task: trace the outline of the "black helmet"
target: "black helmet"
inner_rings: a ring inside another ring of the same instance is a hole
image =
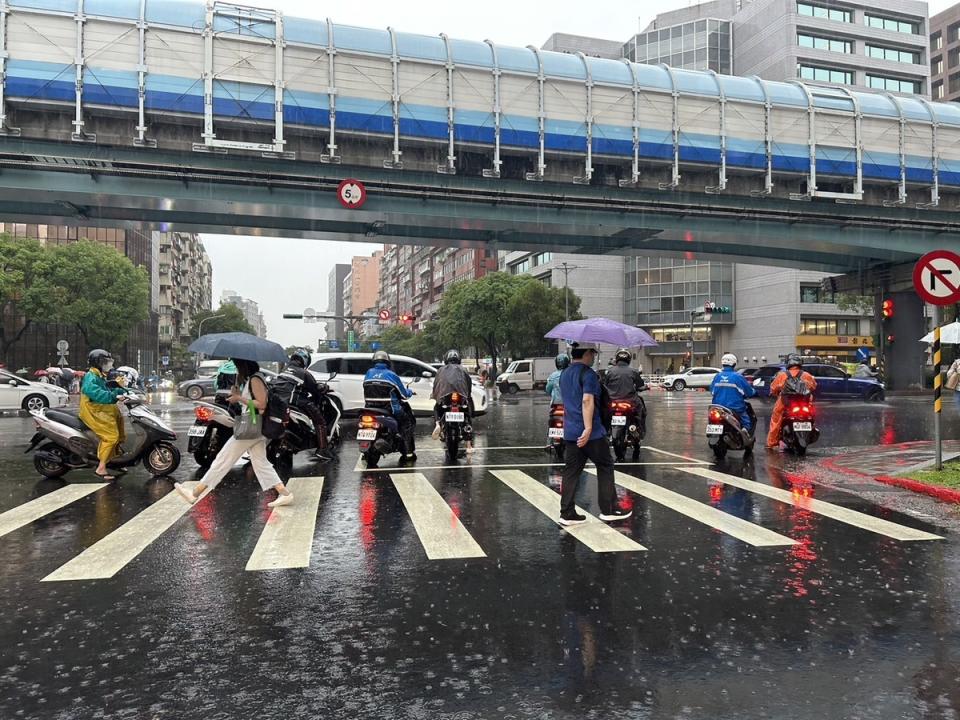
[[[296,364],[303,368],[307,368],[310,366],[312,359],[310,353],[303,348],[299,348],[293,352],[290,357],[290,364]]]
[[[384,363],[389,366],[391,363],[391,359],[389,355],[386,351],[378,350],[373,354],[372,359],[374,363]]]
[[[564,353],[556,355],[555,362],[557,369],[562,370],[566,369],[570,364],[570,359],[568,355]]]
[[[112,355],[107,351],[103,349],[93,349],[88,355],[88,367],[93,367],[102,370],[107,361],[112,361],[113,359]]]
[[[451,349],[445,354],[444,359],[444,364],[461,364],[461,357],[458,351],[454,349]]]
[[[786,366],[787,368],[794,367],[802,367],[802,359],[799,355],[794,353],[795,354],[791,354],[787,357]]]
[[[631,353],[626,349],[619,349],[615,354],[614,358],[617,363],[623,362],[629,364],[632,358]]]

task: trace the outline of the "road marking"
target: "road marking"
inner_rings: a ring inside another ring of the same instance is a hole
[[[175,490],[169,493],[43,579],[44,582],[101,579],[112,577],[134,559],[155,540],[192,508]],[[185,482],[185,486],[193,488],[198,482]]]
[[[424,470],[434,470],[457,469],[465,470],[472,469],[484,469],[501,468],[505,469],[520,468],[538,468],[563,467],[565,463],[530,463],[490,464],[465,462],[466,463],[456,465],[421,466],[374,468],[364,468],[360,463],[354,468],[355,472],[374,473],[405,473]],[[616,464],[618,467],[661,466],[678,467],[678,462],[624,462]],[[588,468],[594,466],[587,464]]]
[[[289,479],[286,486],[294,495],[294,501],[291,505],[278,507],[272,510],[255,548],[246,566],[246,571],[309,567],[313,543],[318,508],[324,483],[324,477],[298,477]]]
[[[533,446],[494,446],[490,447],[484,446],[479,446],[475,445],[475,451],[485,451],[525,450],[546,450],[548,445],[544,444],[543,445]],[[419,452],[445,452],[445,448],[441,447],[430,447],[419,450]]]
[[[878,518],[856,511],[816,499],[798,496],[786,490],[746,479],[711,470],[687,466],[678,469],[707,479],[741,488],[857,527],[902,541],[931,540],[939,540],[943,537]]]
[[[673,491],[621,472],[615,472],[616,483],[623,487],[656,503],[664,506],[717,530],[732,536],[751,545],[761,547],[787,546],[797,544],[794,540]],[[588,471],[596,476],[595,469]]]
[[[643,448],[651,451],[678,458],[697,464],[706,465],[711,465],[714,463],[674,453],[650,446],[643,446]]]
[[[24,504],[0,514],[0,536],[3,536],[107,486],[111,483],[81,483],[66,486],[29,501]]]
[[[432,560],[486,557],[485,553],[463,525],[450,507],[425,476],[419,473],[413,473],[391,478],[411,519],[415,529],[428,558]]]
[[[523,472],[516,470],[505,470],[491,473],[534,507],[548,517],[566,532],[596,552],[617,552],[646,551],[647,549],[577,506],[577,511],[588,519],[585,523],[573,526],[559,526],[560,504],[560,495],[545,485]]]

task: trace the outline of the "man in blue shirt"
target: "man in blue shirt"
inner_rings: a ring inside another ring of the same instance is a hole
[[[711,383],[712,403],[726,408],[739,416],[742,428],[752,435],[753,421],[752,414],[746,399],[756,395],[756,391],[750,381],[735,370],[738,360],[736,356],[730,353],[726,353],[721,357],[722,371],[716,375]]]
[[[576,491],[587,460],[593,461],[597,470],[600,519],[608,522],[627,519],[631,513],[620,509],[617,503],[614,479],[614,464],[600,414],[599,404],[601,389],[599,377],[591,368],[598,354],[595,346],[588,344],[574,344],[571,351],[572,363],[560,376],[560,386],[564,407],[565,463],[562,482],[560,524],[567,526],[586,522],[586,517],[577,513],[575,502]]]
[[[391,358],[385,351],[379,350],[373,354],[374,366],[365,374],[364,385],[369,381],[385,383],[393,386],[391,393],[391,410],[394,418],[398,424],[400,434],[406,449],[404,456],[408,459],[415,459],[415,448],[414,429],[416,421],[411,409],[405,400],[414,394],[391,368]]]

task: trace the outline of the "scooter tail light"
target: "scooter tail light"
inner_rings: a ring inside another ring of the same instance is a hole
[[[458,393],[453,393],[451,396],[451,401],[454,405],[455,404],[460,402],[460,394]]]
[[[213,419],[214,413],[211,409],[204,407],[195,407],[195,414],[196,418],[202,422],[208,422]]]
[[[374,417],[369,415],[363,415],[360,420],[359,426],[362,428],[376,428],[376,422]]]

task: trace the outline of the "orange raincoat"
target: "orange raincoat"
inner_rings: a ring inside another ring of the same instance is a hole
[[[770,397],[778,397],[771,418],[770,427],[766,444],[767,448],[779,448],[780,436],[783,422],[784,406],[781,394],[788,377],[788,372],[793,377],[799,376],[809,389],[812,394],[818,386],[813,376],[797,367],[779,372],[772,382],[770,389]]]

